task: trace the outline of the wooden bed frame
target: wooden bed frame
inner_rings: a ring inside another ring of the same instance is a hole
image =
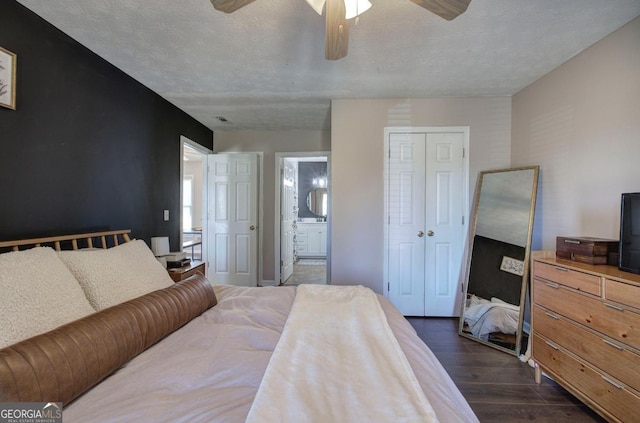
[[[39,238],[8,241],[0,241],[0,251],[8,248],[14,251],[19,251],[21,246],[28,248],[44,246],[52,246],[57,251],[62,251],[62,242],[71,242],[72,250],[77,250],[80,248],[97,248],[96,245],[103,249],[107,249],[109,245],[109,240],[112,240],[112,246],[116,246],[130,241],[130,236],[131,230],[118,230],[79,234]],[[99,241],[94,245],[94,239]],[[79,248],[79,240],[81,245]]]

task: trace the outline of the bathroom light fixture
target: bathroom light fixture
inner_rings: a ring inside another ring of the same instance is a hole
[[[313,186],[321,187],[321,188],[326,186],[327,185],[327,181],[325,177],[322,177],[318,178],[313,178],[312,182]]]

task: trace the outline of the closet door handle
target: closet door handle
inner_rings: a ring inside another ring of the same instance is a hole
[[[424,232],[423,231],[419,231],[417,234],[418,237],[422,237],[424,236]]]

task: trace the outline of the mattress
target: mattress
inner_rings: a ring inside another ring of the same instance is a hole
[[[218,304],[160,342],[136,357],[119,370],[64,408],[64,422],[129,422],[134,421],[243,422],[246,418],[270,359],[281,335],[296,294],[296,287],[275,287],[253,288],[226,286],[214,286]],[[478,421],[468,404],[434,355],[420,339],[407,321],[385,298],[378,296],[389,325],[394,333],[426,396],[440,421],[473,422]]]

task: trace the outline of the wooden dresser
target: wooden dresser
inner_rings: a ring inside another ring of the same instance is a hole
[[[581,400],[608,420],[615,422],[631,422],[640,420],[640,275],[620,271],[614,266],[585,264],[555,258],[554,252],[533,252],[532,257],[532,357],[536,364],[536,381],[540,382],[542,370]]]

